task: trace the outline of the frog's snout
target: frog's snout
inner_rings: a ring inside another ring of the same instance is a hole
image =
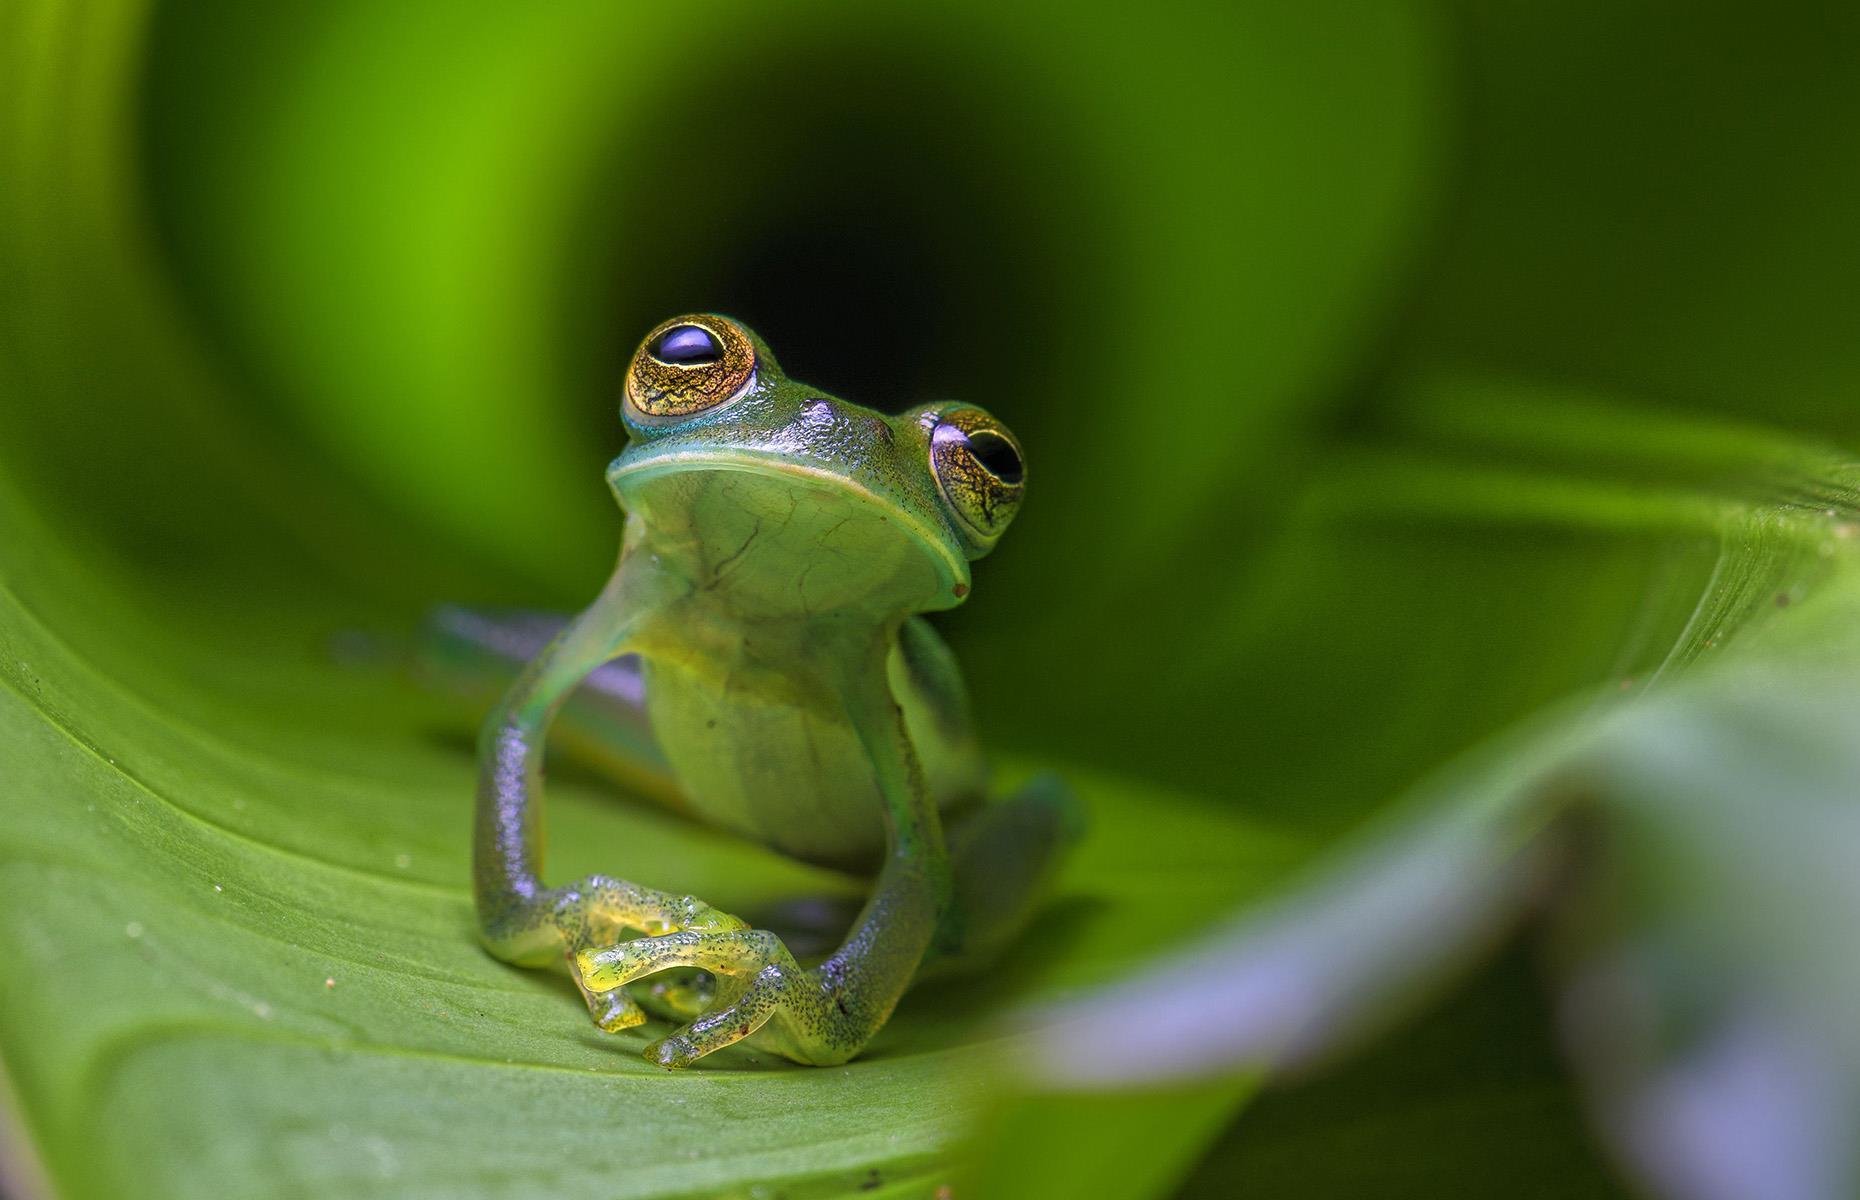
[[[892,446],[895,442],[895,435],[891,425],[883,416],[864,408],[843,403],[824,396],[816,396],[802,403],[800,419],[811,439],[824,437],[829,443],[850,447],[863,446]]]

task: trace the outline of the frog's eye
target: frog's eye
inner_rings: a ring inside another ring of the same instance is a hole
[[[677,366],[701,366],[720,362],[723,356],[723,345],[716,336],[701,326],[681,323],[667,330],[649,342],[647,353],[660,363]]]
[[[648,418],[683,418],[720,406],[742,394],[755,379],[756,352],[747,334],[731,320],[710,315],[691,315],[666,322],[650,332],[633,359],[626,378],[626,400],[636,414]]]
[[[1025,465],[1018,443],[1004,427],[979,409],[959,408],[941,414],[930,435],[930,456],[932,471],[945,501],[979,551],[989,548],[1016,514],[1024,491]]]

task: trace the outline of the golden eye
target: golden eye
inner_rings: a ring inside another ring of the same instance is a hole
[[[1015,515],[1024,492],[1025,466],[1018,443],[1004,427],[979,409],[961,408],[942,414],[930,436],[931,467],[944,499],[981,550],[990,547]]]
[[[626,399],[636,413],[652,418],[683,418],[714,408],[737,397],[755,380],[755,348],[744,331],[732,321],[711,315],[691,315],[667,321],[649,333],[630,365],[626,380]]]

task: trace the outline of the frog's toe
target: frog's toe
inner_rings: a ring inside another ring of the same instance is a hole
[[[612,992],[597,994],[589,998],[590,1014],[597,1027],[606,1032],[615,1033],[640,1025],[648,1018],[646,1012],[623,991],[617,990]]]
[[[575,952],[575,970],[586,988],[598,992],[609,992],[644,976],[672,968],[693,967],[728,976],[753,976],[766,964],[779,958],[791,960],[777,937],[766,931],[748,929],[719,933],[679,932],[635,939],[602,949],[583,949]]]
[[[625,989],[598,990],[589,986],[574,955],[569,956],[569,969],[587,1005],[594,1024],[603,1031],[613,1033],[639,1025],[647,1019],[647,1014]]]
[[[797,991],[802,973],[790,963],[775,962],[762,968],[741,994],[728,1004],[695,1020],[669,1037],[649,1045],[643,1053],[647,1060],[670,1069],[687,1066],[704,1056],[747,1037],[768,1022]]]
[[[626,994],[626,985],[648,975],[676,968],[695,968],[714,977],[709,993],[689,977],[671,982],[656,998],[675,1008],[691,1009],[707,1003],[717,1004],[668,1037],[647,1047],[646,1059],[665,1067],[683,1067],[714,1051],[749,1036],[802,994],[805,976],[780,940],[767,930],[747,929],[721,933],[680,932],[636,939],[598,950],[583,950],[574,955],[574,971],[586,990],[596,995]]]
[[[687,895],[679,898],[673,907],[675,918],[671,928],[675,930],[703,934],[740,931],[749,929],[748,923],[741,918],[716,908],[694,896]]]
[[[674,1035],[649,1044],[643,1052],[643,1057],[649,1062],[668,1069],[676,1069],[688,1066],[702,1055],[682,1036]]]

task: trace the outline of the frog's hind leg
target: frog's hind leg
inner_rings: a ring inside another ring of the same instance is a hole
[[[934,974],[954,973],[984,965],[1024,930],[1044,898],[1067,852],[1084,834],[1084,812],[1074,793],[1056,773],[1046,772],[1034,777],[1010,798],[984,806],[952,824],[948,838],[953,871],[952,907],[925,971]]]
[[[415,636],[412,665],[429,684],[500,694],[515,680],[525,665],[544,649],[568,625],[568,615],[523,609],[480,609],[444,603],[427,612]]]

